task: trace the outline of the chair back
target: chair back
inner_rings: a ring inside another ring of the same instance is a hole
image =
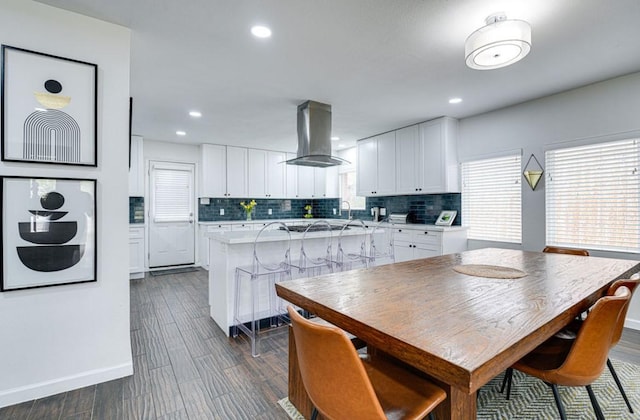
[[[291,235],[289,230],[285,224],[281,222],[271,222],[264,226],[260,231],[254,240],[253,255],[253,273],[264,273],[288,270],[290,266],[290,253]],[[268,241],[269,236],[274,237],[278,237],[278,241]]]
[[[582,324],[577,334],[575,341],[564,362],[560,367],[550,372],[554,377],[551,382],[555,382],[560,385],[575,386],[585,386],[594,382],[601,374],[605,366],[611,346],[611,342],[618,319],[621,313],[630,299],[631,293],[627,287],[622,286],[618,288],[613,296],[606,296],[599,299],[591,309],[588,316]]]
[[[370,235],[370,247],[369,256],[373,264],[379,259],[387,259],[392,260],[389,262],[395,262],[394,249],[394,229],[388,225],[382,225],[383,220],[375,225]]]
[[[296,354],[303,383],[311,401],[317,410],[326,417],[330,419],[387,419],[357,352],[349,339],[343,331],[336,327],[317,325],[305,319],[289,305],[288,310],[295,339]]]
[[[550,246],[546,246],[542,252],[547,253],[568,254],[572,255],[585,256],[589,256],[589,252],[587,250],[583,249],[566,248],[560,247]]]
[[[617,290],[621,287],[626,287],[630,290],[632,297],[635,290],[640,283],[640,277],[636,276],[636,278],[627,279],[623,279],[615,281],[609,288],[607,292],[607,296],[614,296]],[[630,302],[628,302],[623,309],[618,319],[613,335],[611,347],[615,346],[619,342],[623,332],[624,326],[625,321]]]
[[[362,220],[354,219],[345,223],[340,232],[338,242],[337,260],[338,264],[347,264],[358,261],[362,263],[366,266],[367,262],[366,246],[367,238],[366,232],[367,230],[366,226]],[[354,243],[350,240],[354,238],[347,238],[345,232],[352,229],[362,232],[362,235],[355,238],[360,238]]]
[[[299,269],[303,270],[309,268],[313,268],[326,266],[330,271],[332,267],[331,257],[332,259],[332,248],[331,225],[326,221],[319,220],[309,225],[303,234],[301,242],[300,261]],[[305,249],[305,243],[309,234],[315,233],[316,232],[322,232],[322,238],[314,238],[317,240],[323,239],[327,248],[323,251],[318,251],[319,255],[311,255],[306,247]]]

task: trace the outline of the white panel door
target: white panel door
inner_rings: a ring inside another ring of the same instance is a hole
[[[267,193],[269,198],[284,198],[286,194],[286,164],[282,163],[287,159],[285,153],[272,151],[268,151],[267,154]]]
[[[377,136],[377,181],[376,194],[394,194],[396,191],[396,160],[395,156],[396,150],[396,141],[395,132],[390,132]]]
[[[226,146],[206,144],[201,145],[201,168],[200,197],[223,197],[227,195],[227,183],[226,176],[227,171],[226,158]]]
[[[413,125],[396,131],[396,191],[400,194],[409,194],[419,192],[418,182],[420,178],[421,158],[421,148],[420,129],[418,125]]]
[[[150,268],[168,266],[193,264],[195,260],[194,185],[194,166],[190,164],[184,164],[150,161],[150,184],[149,261]]]
[[[267,184],[267,151],[254,149],[248,149],[247,166],[247,176],[248,194],[250,197],[263,198],[268,196],[266,188]]]
[[[368,196],[375,195],[375,191],[377,187],[377,137],[359,141],[357,144],[357,175],[356,180],[357,186],[356,188],[358,196]]]
[[[282,164],[286,166],[286,198],[298,198],[298,173],[296,165],[292,165]],[[286,153],[286,160],[294,159],[297,155],[292,153]]]
[[[227,174],[226,178],[227,182],[227,197],[233,197],[245,198],[248,196],[247,173],[247,149],[239,147],[227,146],[226,150],[227,156]]]

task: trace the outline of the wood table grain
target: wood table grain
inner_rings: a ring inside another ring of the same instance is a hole
[[[382,351],[422,371],[446,389],[449,398],[436,410],[437,418],[476,419],[476,391],[516,361],[561,329],[602,295],[610,283],[619,278],[625,278],[640,270],[639,261],[487,248],[482,249],[371,268],[282,282],[276,285],[277,294],[284,299],[325,319],[362,339],[371,347]],[[518,279],[496,279],[470,276],[456,272],[451,268],[462,264],[484,264],[508,267],[524,271],[528,275]]]

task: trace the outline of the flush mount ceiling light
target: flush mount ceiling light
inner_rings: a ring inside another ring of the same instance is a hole
[[[473,69],[484,70],[496,69],[510,65],[522,59],[531,51],[531,28],[528,22],[520,20],[507,20],[505,13],[496,13],[486,18],[487,25],[473,32],[467,39],[465,43],[465,57],[467,66]]]

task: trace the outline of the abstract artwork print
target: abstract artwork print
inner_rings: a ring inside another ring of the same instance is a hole
[[[97,65],[2,45],[2,100],[3,104],[2,123],[2,160],[96,166]]]

